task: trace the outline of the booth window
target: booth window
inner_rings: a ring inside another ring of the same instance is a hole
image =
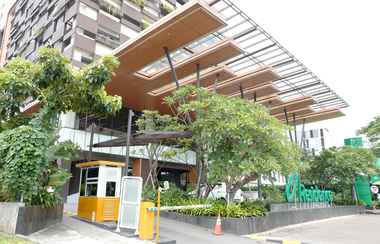
[[[99,168],[97,167],[94,167],[90,168],[82,169],[82,175],[80,191],[80,196],[97,196],[98,178],[99,172]]]
[[[106,182],[106,197],[114,197],[116,194],[116,182]]]

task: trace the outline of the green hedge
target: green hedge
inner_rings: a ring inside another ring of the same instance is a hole
[[[261,201],[256,201],[252,202],[248,201],[241,203],[234,203],[228,204],[222,201],[213,201],[210,208],[198,209],[194,209],[182,210],[178,211],[187,215],[196,216],[218,216],[219,213],[221,217],[239,218],[248,217],[253,217],[264,216],[267,210],[266,209]],[[194,204],[194,202],[191,203]]]
[[[223,217],[239,218],[248,217],[264,216],[267,211],[262,201],[247,201],[240,203],[234,203],[228,204],[224,201],[218,200],[219,201],[201,198],[196,198],[189,194],[190,190],[186,192],[178,188],[171,184],[169,190],[161,193],[161,206],[183,206],[190,205],[211,204],[210,208],[199,209],[195,209],[179,210],[178,212],[188,215],[193,216],[218,216],[219,213]],[[143,194],[144,200],[148,200],[156,202],[157,193],[150,188],[145,188]]]

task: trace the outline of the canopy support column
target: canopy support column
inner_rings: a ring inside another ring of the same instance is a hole
[[[220,74],[218,74],[220,73],[216,74],[216,79],[214,81],[214,86],[213,87],[214,93],[217,93],[217,84],[219,81]]]
[[[300,144],[301,148],[305,150],[305,124],[306,120],[304,117],[302,124],[302,129],[301,134],[302,132],[301,140]]]
[[[240,91],[240,95],[243,100],[244,98],[244,93],[243,88],[241,83],[239,86]]]
[[[298,144],[297,132],[297,128],[296,124],[295,120],[296,122],[296,114],[294,113],[292,114],[293,120],[294,134],[295,139],[295,143]]]
[[[288,109],[284,108],[284,112],[286,121],[286,124],[289,125],[289,120],[287,112],[287,110]],[[292,143],[293,141],[293,139],[291,130],[289,127],[289,136]]]
[[[197,88],[200,88],[201,87],[200,80],[200,65],[198,62],[196,65],[196,74],[197,84]]]
[[[179,84],[176,72],[172,63],[172,62],[169,51],[168,47],[163,47],[164,50],[170,67],[171,69],[171,73],[173,81],[176,83],[176,87],[177,89],[179,88]]]

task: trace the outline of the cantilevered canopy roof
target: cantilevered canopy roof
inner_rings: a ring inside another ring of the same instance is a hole
[[[349,105],[333,91],[303,64],[241,10],[229,0],[191,0],[183,6],[174,11],[146,29],[135,38],[130,39],[119,47],[113,53],[121,60],[121,65],[112,81],[107,88],[110,93],[121,95],[126,106],[136,110],[151,109],[156,109],[164,113],[169,111],[162,103],[163,98],[171,93],[179,86],[190,84],[197,84],[209,90],[228,96],[241,96],[246,99],[265,105],[269,108],[272,115],[282,120],[286,117],[285,112],[298,120],[307,117],[307,121],[316,121],[320,118],[327,119],[339,114],[339,110]]]
[[[293,122],[292,120],[292,124],[298,125],[304,123],[309,123],[336,118],[343,116],[345,114],[338,109],[330,109],[328,110],[322,110],[317,112],[313,112],[308,114],[296,117],[296,118]],[[283,120],[284,122],[286,121],[284,120]]]

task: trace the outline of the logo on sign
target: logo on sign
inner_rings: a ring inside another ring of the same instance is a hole
[[[286,199],[288,202],[292,202],[296,201],[301,202],[331,202],[333,199],[332,191],[326,190],[321,190],[316,186],[312,186],[309,188],[307,188],[300,182],[298,173],[294,173],[290,175],[289,174],[287,183],[285,187],[285,193]]]

